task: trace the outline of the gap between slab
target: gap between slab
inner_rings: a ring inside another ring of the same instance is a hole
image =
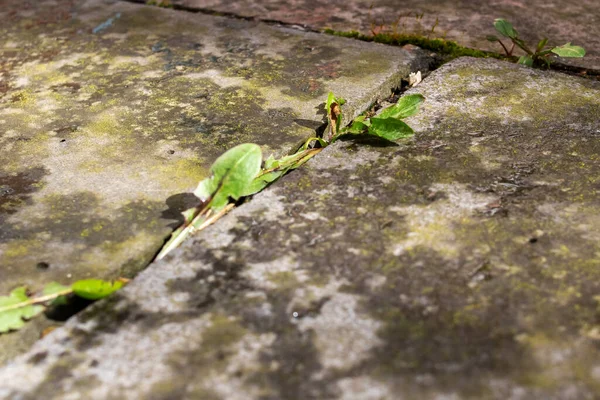
[[[179,4],[171,4],[167,7],[163,7],[153,4],[148,4],[146,0],[119,0],[126,2],[148,5],[154,7],[165,8],[192,13],[197,13],[247,21],[254,21],[264,23],[268,25],[274,25],[281,26],[302,31],[349,38],[361,41],[373,42],[383,44],[390,46],[397,46],[392,44],[377,41],[375,37],[366,35],[359,34],[360,37],[354,38],[341,34],[349,32],[337,32],[329,33],[326,31],[312,28],[308,25],[294,24],[282,21],[269,19],[264,19],[257,17],[247,17],[236,14],[232,12],[221,12],[202,7],[191,7]],[[556,60],[549,70],[593,80],[600,80],[600,70],[596,70],[587,68],[570,65]],[[446,59],[441,55],[437,54],[435,66],[430,69],[432,71],[436,69],[458,57],[453,57]],[[509,62],[503,58],[502,54],[488,51],[481,51],[493,57]],[[480,50],[458,45],[462,48],[475,51],[480,51]],[[538,66],[533,68],[544,70]]]
[[[221,12],[201,7],[191,7],[178,4],[170,4],[169,6],[165,7],[154,4],[148,4],[146,0],[119,0],[121,1],[146,5],[154,7],[163,8],[192,13],[198,13],[207,15],[224,17],[234,19],[249,21],[260,22],[269,25],[283,26],[284,27],[295,29],[307,32],[318,33],[322,34],[323,32],[317,29],[310,28],[308,25],[293,24],[277,20],[256,18],[257,17],[246,17],[230,12]]]
[[[181,6],[175,6],[174,9],[189,12],[200,13],[237,19],[253,21],[258,21],[257,18],[242,17],[234,14],[227,14],[201,9],[192,9]],[[311,29],[294,24],[283,23],[279,21],[260,20],[261,23],[284,26],[304,31],[323,34],[323,32]],[[393,97],[401,96],[403,92],[407,87],[402,88],[402,82],[398,82],[399,87],[391,93]],[[325,123],[315,130],[316,136],[320,136],[325,129],[327,125]],[[82,308],[76,310],[70,315],[61,315],[61,320],[65,320],[67,318],[77,314]],[[380,98],[366,110],[372,110],[377,104],[386,99]],[[428,71],[421,71],[428,74],[440,67],[442,64],[431,67]],[[139,0],[121,0],[126,2],[141,3],[145,3],[145,1]],[[152,261],[145,266],[142,270],[146,268],[154,262]],[[557,70],[560,72],[572,73],[575,71],[563,71]],[[570,68],[576,68],[574,67],[566,66]],[[584,70],[582,67],[579,71]],[[252,199],[248,199],[248,201],[252,201]]]
[[[46,315],[49,321],[64,322],[83,311],[94,302],[76,299],[71,300],[69,304],[59,309],[49,308]],[[375,98],[374,102],[366,107],[359,115],[375,109],[380,108],[381,104],[392,99],[396,99],[405,91],[409,88],[407,84],[406,77],[402,77],[399,81],[395,82],[391,85],[391,92],[386,95],[381,94]],[[317,128],[308,136],[290,148],[288,154],[294,152],[310,137],[322,137],[327,127],[326,122]],[[161,251],[162,245],[151,258],[151,261],[145,264],[138,272],[145,270],[156,261],[156,255]],[[420,71],[425,77],[432,72],[435,68],[430,68]],[[411,72],[417,72],[418,68],[424,66],[417,63],[411,66]],[[241,200],[235,207],[252,200],[252,196]],[[356,117],[350,115],[350,122]],[[165,243],[170,238],[166,237]],[[127,0],[124,2],[133,2]],[[215,223],[219,223],[218,219]],[[10,358],[6,360],[10,362]],[[32,321],[30,324],[36,322]]]

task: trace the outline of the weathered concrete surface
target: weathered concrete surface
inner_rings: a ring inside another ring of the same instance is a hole
[[[249,22],[110,1],[3,1],[0,8],[0,138],[2,157],[0,170],[0,295],[23,283],[35,290],[53,279],[65,284],[79,278],[130,275],[148,263],[180,216],[179,212],[194,201],[190,192],[205,175],[212,161],[226,149],[245,141],[261,144],[266,154],[288,152],[296,141],[310,137],[323,122],[322,105],[329,89],[349,100],[353,115],[369,106],[379,95],[387,96],[412,67],[419,68],[416,53]],[[14,349],[3,336],[0,340],[0,363],[7,348]]]
[[[126,289],[82,314],[36,344],[34,349],[0,371],[0,398],[180,399],[597,399],[600,395],[600,216],[600,83],[489,60],[460,59],[439,69],[414,90],[428,98],[420,114],[407,121],[418,131],[415,139],[398,146],[339,142],[187,243],[173,255],[143,271]]]
[[[525,39],[534,46],[543,37],[548,37],[551,44],[560,45],[569,42],[584,46],[589,54],[583,59],[563,59],[565,63],[600,71],[600,25],[598,21],[598,0],[412,0],[330,0],[269,0],[245,0],[232,2],[224,0],[170,0],[171,4],[196,9],[230,13],[242,16],[308,26],[314,29],[330,28],[342,31],[357,30],[367,34],[373,30],[377,32],[416,33],[434,38],[441,37],[456,41],[463,46],[502,53],[502,47],[485,39],[487,35],[496,34],[493,25],[494,18],[505,18],[512,22]]]

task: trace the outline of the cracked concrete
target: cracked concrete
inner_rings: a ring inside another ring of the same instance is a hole
[[[400,3],[392,0],[337,0],[333,1],[315,0],[276,1],[248,0],[237,1],[233,3],[221,0],[170,0],[165,3],[188,9],[228,14],[243,17],[308,27],[315,30],[332,29],[339,31],[358,31],[365,34],[380,33],[416,34],[430,38],[442,38],[458,42],[462,46],[499,53],[504,52],[498,43],[491,43],[485,37],[498,34],[493,27],[494,18],[504,18],[513,23],[523,39],[534,47],[543,37],[547,37],[552,45],[560,45],[570,42],[585,47],[588,53],[585,58],[560,60],[565,64],[590,69],[600,74],[600,30],[598,23],[597,3],[593,0],[497,0],[493,1],[453,0],[405,0]]]
[[[441,67],[408,93],[420,93],[427,98],[420,113],[406,121],[415,128],[416,137],[397,143],[341,140],[183,245],[171,255],[146,269],[125,289],[90,308],[34,345],[32,350],[0,369],[0,398],[32,398],[347,399],[596,399],[600,394],[598,339],[600,172],[600,87],[599,83],[497,61],[463,58]]]
[[[388,95],[412,69],[424,69],[428,62],[420,52],[363,43],[247,21],[175,11],[117,1],[90,0],[86,1],[2,1],[0,10],[0,146],[2,153],[0,180],[0,293],[5,293],[22,284],[39,291],[47,281],[68,284],[80,278],[132,276],[148,264],[174,226],[182,222],[180,212],[197,201],[190,191],[207,175],[210,164],[225,150],[245,141],[258,143],[266,154],[282,155],[313,134],[324,122],[323,104],[329,90],[349,99],[349,118],[363,111],[377,99]],[[19,333],[0,337],[0,362],[25,349],[50,322],[38,320]]]

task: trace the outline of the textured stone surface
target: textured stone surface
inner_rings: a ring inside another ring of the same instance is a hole
[[[265,152],[281,154],[290,150],[298,141],[314,135],[314,130],[323,124],[322,105],[329,89],[349,100],[353,115],[366,109],[378,96],[387,96],[418,58],[405,50],[264,25],[260,23],[155,8],[123,2],[99,1],[77,2],[62,0],[41,2],[3,1],[0,8],[0,140],[2,155],[0,171],[0,294],[8,293],[14,286],[26,284],[35,290],[53,279],[66,284],[77,278],[129,275],[147,264],[180,217],[179,212],[194,201],[190,192],[205,175],[214,158],[238,143],[253,142],[262,145]],[[2,336],[0,358],[10,347]]]
[[[593,82],[489,60],[460,59],[439,69],[413,90],[427,97],[421,113],[407,121],[418,131],[415,139],[399,144],[340,142],[320,153],[316,158],[188,242],[169,257],[145,270],[125,289],[77,317],[36,344],[32,351],[0,370],[0,397],[8,398],[289,399],[594,399],[600,396],[599,306],[600,296],[600,121],[600,84]]]
[[[502,52],[501,46],[486,41],[486,35],[496,34],[493,25],[494,18],[505,18],[512,22],[525,39],[535,44],[544,36],[549,38],[551,44],[560,45],[569,42],[584,46],[589,54],[583,59],[564,59],[566,63],[600,71],[600,26],[598,22],[598,2],[594,0],[404,0],[336,0],[332,1],[318,0],[245,0],[232,2],[223,0],[170,0],[172,4],[190,8],[230,13],[242,16],[308,26],[315,29],[331,28],[342,31],[356,30],[369,34],[371,30],[404,33],[414,33],[434,37],[445,37],[467,47]]]

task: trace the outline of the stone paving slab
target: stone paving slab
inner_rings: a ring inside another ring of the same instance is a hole
[[[379,97],[388,95],[412,69],[424,69],[416,52],[244,21],[111,1],[14,1],[3,1],[0,10],[0,138],[2,157],[0,170],[0,295],[23,283],[35,289],[54,279],[64,284],[80,278],[131,275],[149,262],[194,196],[190,193],[218,155],[241,142],[260,143],[265,153],[285,154],[300,140],[311,137],[324,120],[323,104],[329,89],[349,100],[352,116],[364,110]],[[0,362],[6,349],[12,346],[1,345]]]
[[[38,342],[30,352],[0,370],[0,398],[138,399],[476,399],[594,399],[600,396],[599,306],[600,296],[600,83],[491,60],[463,58],[444,66],[411,91],[427,97],[420,113],[406,121],[417,131],[415,139],[399,144],[339,142],[184,245],[172,255],[142,272],[128,287],[90,309]]]
[[[512,22],[525,39],[535,44],[544,36],[549,38],[551,44],[560,45],[569,42],[584,46],[589,52],[584,59],[564,59],[564,63],[600,71],[600,20],[599,5],[596,0],[476,0],[336,0],[332,1],[318,0],[244,0],[232,2],[224,0],[170,0],[171,4],[188,8],[229,13],[245,17],[296,24],[320,30],[327,28],[342,31],[356,30],[368,35],[374,28],[378,33],[382,26],[389,31],[393,31],[395,25],[397,33],[413,33],[433,37],[445,37],[467,47],[497,52],[503,52],[499,45],[486,40],[487,35],[496,34],[493,25],[494,18],[505,18]]]

